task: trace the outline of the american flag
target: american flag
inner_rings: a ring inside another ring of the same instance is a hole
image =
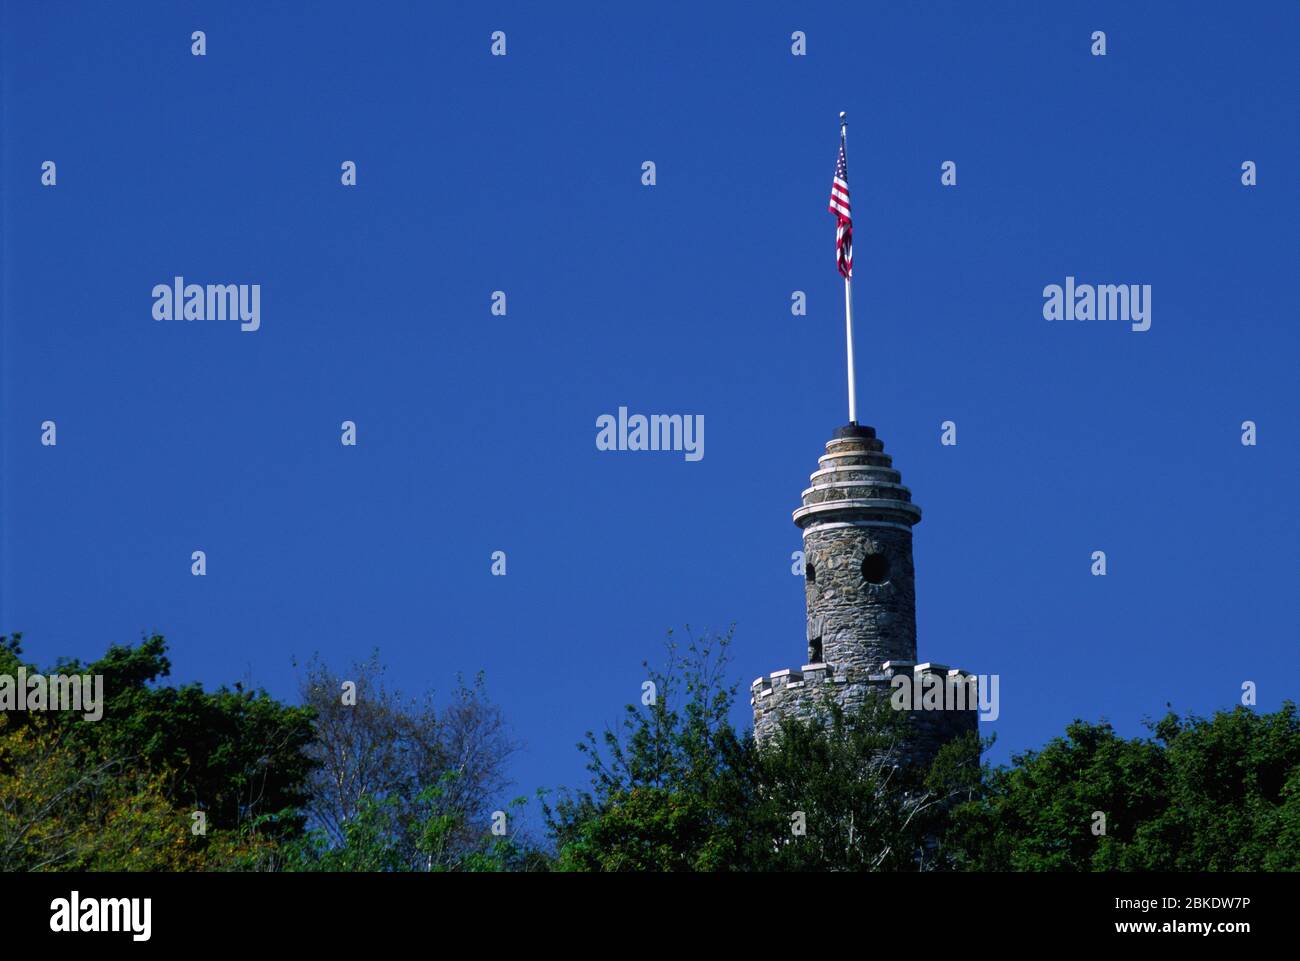
[[[837,266],[840,273],[846,278],[850,278],[852,271],[852,222],[847,174],[845,144],[842,136],[828,210],[837,216],[836,245]]]

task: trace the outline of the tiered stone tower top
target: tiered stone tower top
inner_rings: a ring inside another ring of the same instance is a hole
[[[877,674],[886,661],[916,661],[915,595],[911,529],[922,517],[873,428],[854,425],[837,429],[802,495],[802,506],[793,513],[794,522],[804,531],[805,589],[809,631],[809,663],[825,662]]]
[[[872,427],[851,425],[836,429],[792,519],[803,530],[807,619],[808,663],[800,671],[784,670],[756,679],[752,686],[755,732],[760,741],[772,735],[784,715],[807,719],[822,713],[827,697],[851,711],[873,694],[887,696],[896,675],[940,674],[954,682],[969,675],[935,663],[916,664],[917,654],[912,529],[922,515]],[[912,712],[913,742],[904,753],[917,760],[930,756],[945,739],[977,727],[974,711]]]

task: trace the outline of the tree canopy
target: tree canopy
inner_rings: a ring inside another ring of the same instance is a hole
[[[1300,870],[1300,720],[1291,701],[1269,714],[1241,707],[1206,718],[1169,712],[1139,737],[1122,737],[1107,723],[1076,720],[1059,736],[998,766],[980,762],[983,745],[973,736],[949,743],[927,767],[900,762],[904,718],[880,697],[853,714],[827,703],[821,718],[788,721],[763,745],[732,724],[739,686],[728,678],[731,634],[691,636],[684,644],[669,638],[665,665],[651,668],[641,704],[628,705],[619,724],[579,743],[591,776],[585,789],[541,796],[546,838],[523,831],[525,799],[505,800],[507,760],[516,748],[504,713],[489,699],[483,679],[457,684],[442,702],[427,691],[412,697],[388,686],[377,654],[340,672],[314,659],[308,666],[296,705],[241,686],[170,685],[166,641],[154,634],[135,646],[113,645],[95,662],[60,661],[42,673],[103,675],[105,705],[98,721],[63,711],[0,711],[0,870],[573,871],[1150,871]],[[0,677],[41,671],[24,660],[20,635],[0,638]]]

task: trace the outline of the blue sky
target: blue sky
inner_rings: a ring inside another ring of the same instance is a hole
[[[842,109],[849,112],[860,421],[876,426],[926,516],[915,534],[920,657],[1002,676],[995,761],[1058,734],[1073,717],[1107,718],[1128,735],[1166,706],[1203,713],[1236,704],[1243,680],[1257,681],[1261,710],[1297,695],[1296,520],[1296,6],[995,4],[485,5],[473,12],[424,4],[78,4],[3,4],[3,418],[0,632],[24,631],[33,660],[89,656],[157,630],[171,640],[176,680],[252,681],[284,698],[297,690],[291,662],[317,652],[338,665],[378,648],[402,684],[443,690],[480,669],[526,746],[512,770],[519,791],[585,782],[576,739],[618,718],[671,627],[736,628],[737,722],[747,723],[749,680],[804,661],[803,594],[789,557],[801,544],[790,515],[831,431],[845,421],[842,300],[827,202]],[[191,282],[261,284],[261,326],[153,321],[151,289],[179,274]],[[705,456],[597,451],[595,419],[618,410],[705,415]],[[1152,326],[1044,320],[1042,289],[1066,280],[1152,285]],[[339,445],[341,421],[357,422],[359,446]],[[40,446],[42,421],[57,422],[58,447]],[[942,421],[957,422],[957,447],[939,445]],[[489,55],[492,31],[507,32],[507,56]],[[1107,32],[1107,56],[1089,55],[1092,31]],[[207,56],[190,55],[191,31],[207,32]],[[1108,576],[1090,575],[1092,551],[1107,552]],[[1258,446],[1240,444],[1242,421],[1258,423]],[[808,316],[791,316],[793,290],[807,292]],[[340,185],[342,161],[357,163],[357,187]],[[957,163],[957,187],[939,185],[944,160]],[[507,316],[489,313],[492,291],[507,292]],[[43,161],[57,162],[57,187],[40,185]],[[189,574],[194,549],[208,556],[206,577]],[[791,56],[792,31],[807,33],[807,56]],[[508,575],[490,575],[495,550],[507,552]],[[1240,183],[1245,160],[1258,164],[1258,186]],[[641,185],[643,161],[657,164],[657,185]]]

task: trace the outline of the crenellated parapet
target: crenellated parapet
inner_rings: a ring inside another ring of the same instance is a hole
[[[879,672],[867,674],[850,669],[844,672],[826,663],[804,665],[800,670],[785,669],[755,679],[750,688],[756,738],[763,742],[776,733],[783,717],[805,721],[824,719],[832,702],[848,713],[855,713],[866,705],[868,698],[883,698],[908,714],[908,744],[903,748],[904,761],[926,764],[945,741],[978,729],[978,679],[969,672],[934,663],[886,662]]]

